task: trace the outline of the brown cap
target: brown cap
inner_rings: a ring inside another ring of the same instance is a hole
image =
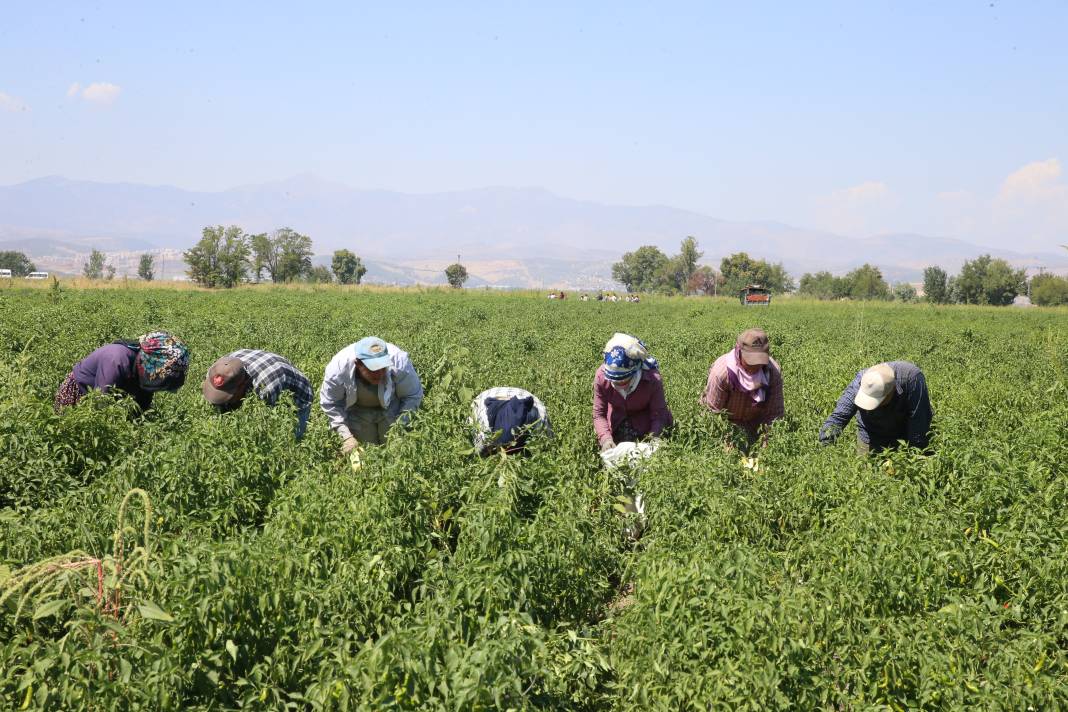
[[[742,358],[745,364],[752,366],[759,365],[765,365],[769,363],[770,344],[766,334],[762,329],[754,328],[747,330],[740,335],[738,341],[741,351]]]
[[[247,377],[244,371],[244,364],[239,358],[224,357],[219,359],[210,367],[206,378],[202,386],[203,395],[207,401],[213,405],[225,405],[241,399],[245,393],[244,385]]]

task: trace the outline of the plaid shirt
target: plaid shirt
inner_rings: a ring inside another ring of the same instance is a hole
[[[513,387],[502,386],[488,389],[476,396],[471,405],[472,413],[470,421],[476,429],[473,439],[473,444],[480,453],[486,448],[487,444],[494,432],[490,426],[487,408],[485,402],[489,399],[496,399],[507,400],[513,397],[523,398],[531,397],[538,417],[539,427],[544,427],[545,431],[551,436],[552,432],[546,408],[538,398],[524,389]]]
[[[768,365],[768,381],[765,400],[756,404],[748,394],[734,389],[731,384],[727,364],[731,354],[725,354],[717,359],[710,369],[705,391],[699,401],[715,413],[725,413],[731,422],[746,429],[753,436],[761,425],[770,425],[775,420],[781,418],[784,414],[783,380],[779,364],[772,358]]]
[[[244,369],[251,378],[257,395],[270,406],[274,406],[284,389],[292,392],[298,411],[298,422],[296,430],[296,436],[298,440],[303,436],[306,428],[314,395],[309,380],[286,359],[276,354],[260,350],[250,349],[242,349],[228,354],[230,358],[240,359],[244,365]]]

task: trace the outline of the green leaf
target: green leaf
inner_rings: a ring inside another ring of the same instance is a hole
[[[33,620],[37,620],[55,615],[69,605],[69,601],[62,599],[51,600],[38,606],[35,610],[33,616]]]
[[[146,619],[164,622],[172,622],[175,620],[172,616],[161,609],[156,604],[148,602],[137,606],[139,612],[142,617]]]
[[[236,662],[237,659],[238,647],[232,639],[227,639],[225,646],[227,651],[230,655],[232,659]]]

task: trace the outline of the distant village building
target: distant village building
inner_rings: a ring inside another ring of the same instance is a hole
[[[1029,307],[1033,307],[1034,305],[1029,297],[1025,295],[1019,295],[1014,298],[1012,305],[1014,307],[1020,307],[1024,308]]]

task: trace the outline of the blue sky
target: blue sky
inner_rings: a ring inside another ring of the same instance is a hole
[[[955,236],[993,245],[1051,245],[1068,239],[1068,2],[631,3],[173,3],[7,2],[0,26],[0,184],[54,174],[88,180],[141,182],[213,190],[308,173],[355,187],[430,192],[499,185],[543,187],[565,196],[617,204],[665,204],[735,220],[774,220],[857,235],[900,230]]]

